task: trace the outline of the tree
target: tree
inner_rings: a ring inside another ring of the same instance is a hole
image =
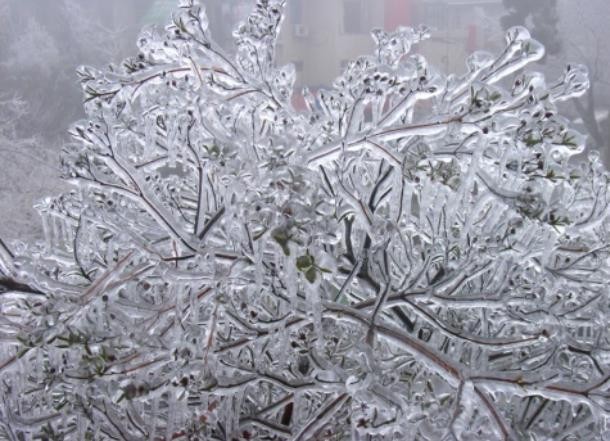
[[[609,233],[608,175],[595,154],[579,164],[569,159],[584,150],[584,140],[557,111],[555,103],[584,93],[588,83],[584,66],[569,66],[561,78],[547,87],[543,75],[525,68],[543,56],[543,47],[521,26],[507,31],[505,50],[497,56],[477,51],[467,59],[468,73],[445,77],[410,48],[429,35],[425,28],[373,32],[377,50],[348,64],[331,89],[305,95],[310,110],[300,114],[291,107],[294,67],[274,65],[274,49],[285,1],[258,0],[252,14],[235,30],[236,57],[223,53],[210,37],[204,10],[193,0],[183,0],[166,32],[145,31],[138,40],[139,54],[106,72],[87,67],[79,69],[89,121],[76,122],[62,158],[64,174],[75,190],[40,204],[47,242],[14,247],[0,242],[2,357],[0,426],[6,439],[238,440],[420,439],[435,440],[600,439],[609,417],[610,328],[608,318]]]

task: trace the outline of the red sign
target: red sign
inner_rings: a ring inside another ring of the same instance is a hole
[[[385,0],[384,23],[384,28],[387,30],[393,30],[399,26],[411,25],[411,0]]]

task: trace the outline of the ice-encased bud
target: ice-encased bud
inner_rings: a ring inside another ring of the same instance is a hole
[[[573,98],[582,96],[589,88],[590,84],[588,68],[586,66],[577,64],[578,65],[568,65],[565,70],[563,76],[558,83],[551,90],[551,96],[554,101],[564,101]]]
[[[529,31],[525,27],[521,26],[514,26],[507,30],[505,34],[505,39],[508,46],[515,43],[522,43],[527,41],[531,39],[531,35]]]
[[[482,70],[490,66],[495,60],[494,55],[486,51],[477,51],[470,54],[467,58],[466,63],[467,67],[470,72],[474,72]]]
[[[427,28],[423,27],[418,28],[404,27],[398,27],[394,32],[387,32],[380,29],[373,29],[372,35],[378,49],[378,56],[382,62],[394,67],[401,58],[409,53],[413,45],[429,38],[429,32]]]

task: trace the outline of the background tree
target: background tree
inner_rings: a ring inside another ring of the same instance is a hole
[[[52,189],[48,184],[56,179],[42,179],[41,170],[45,173],[44,177],[57,176],[61,173],[53,160],[50,152],[40,149],[41,138],[35,135],[27,136],[20,130],[20,124],[29,112],[29,105],[20,97],[8,95],[0,95],[0,162],[8,165],[0,178],[0,200],[11,201],[11,209],[0,215],[0,220],[3,224],[3,233],[10,237],[18,237],[20,232],[24,231],[21,224],[15,220],[15,213],[23,213],[20,219],[26,219],[30,224],[37,225],[41,224],[32,209],[33,200]],[[20,198],[16,198],[15,194],[20,194]],[[37,233],[29,232],[32,236]]]
[[[317,439],[438,440],[602,439],[610,411],[609,250],[608,175],[595,153],[579,163],[570,159],[585,150],[584,139],[557,110],[557,103],[585,93],[588,83],[584,66],[572,65],[551,83],[527,66],[543,57],[544,49],[523,27],[510,28],[500,55],[478,52],[468,57],[466,74],[444,76],[411,48],[429,35],[425,28],[400,28],[393,32],[374,31],[375,52],[350,62],[329,90],[305,94],[308,110],[300,114],[290,105],[295,68],[275,65],[275,44],[283,14],[284,1],[258,0],[251,15],[235,30],[235,56],[226,55],[212,39],[204,10],[194,1],[184,0],[165,32],[146,29],[138,39],[139,54],[104,70],[79,68],[88,119],[74,124],[60,165],[73,190],[39,204],[46,241],[32,245],[0,243],[0,401],[0,433],[7,439],[121,440],[224,439],[313,440]]]
[[[608,35],[605,28],[595,29],[596,24],[607,23],[610,18],[610,7],[609,3],[593,0],[579,7],[566,1],[561,5],[563,14],[565,18],[562,22],[562,31],[559,35],[565,35],[564,39],[565,51],[557,59],[556,64],[565,64],[570,59],[588,65],[591,85],[587,93],[582,98],[573,101],[575,113],[591,139],[591,144],[600,150],[607,166],[610,165],[610,109],[607,103],[610,98],[610,85],[606,71],[610,65],[610,56],[605,47],[605,42]]]
[[[0,88],[1,106],[18,118],[10,118],[11,136],[2,138],[0,145],[0,235],[14,239],[34,240],[42,235],[33,206],[36,200],[49,191],[56,192],[67,189],[59,178],[60,173],[52,158],[58,154],[67,137],[66,129],[72,121],[83,117],[81,94],[73,87],[76,68],[83,63],[101,65],[124,58],[135,46],[134,42],[141,25],[137,20],[146,1],[138,0],[127,2],[112,1],[88,4],[88,9],[84,12],[79,3],[72,0],[44,2],[38,0],[0,1]],[[19,102],[17,114],[10,108],[16,95]],[[15,213],[24,213],[16,220]]]

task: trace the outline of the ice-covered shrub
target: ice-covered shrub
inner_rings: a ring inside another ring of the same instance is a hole
[[[445,76],[410,49],[429,34],[423,27],[374,32],[376,51],[350,62],[328,91],[303,92],[308,111],[296,112],[291,104],[295,68],[274,64],[274,48],[283,14],[284,1],[258,0],[252,13],[235,31],[236,55],[230,57],[212,41],[203,7],[184,0],[165,32],[143,31],[137,56],[104,71],[86,67],[79,69],[89,121],[75,123],[61,161],[66,179],[75,184],[74,191],[39,204],[47,241],[34,245],[0,243],[0,338],[0,434],[10,440],[442,440],[594,440],[602,437],[610,410],[609,248],[608,176],[596,155],[577,161],[586,141],[557,113],[556,102],[584,93],[588,81],[584,66],[568,66],[563,77],[551,83],[526,67],[543,56],[543,47],[522,28],[510,29],[500,55],[478,52],[468,57],[466,74]]]

